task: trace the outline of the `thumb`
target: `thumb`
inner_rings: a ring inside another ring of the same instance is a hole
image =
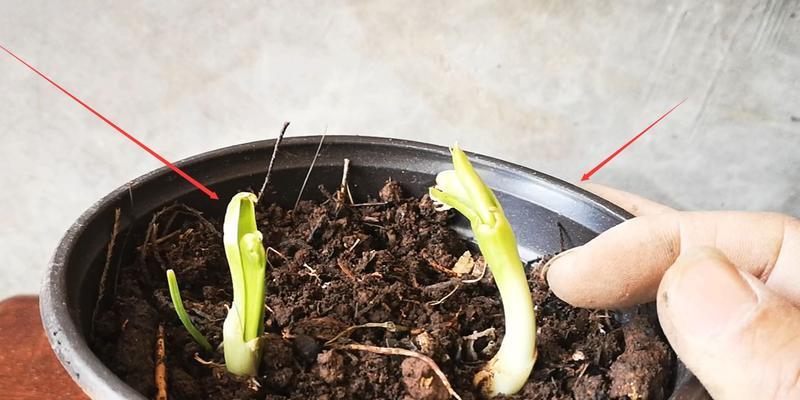
[[[664,332],[678,355],[715,399],[800,399],[800,310],[767,288],[761,281],[738,269],[719,251],[709,248],[694,248],[683,253],[665,274],[658,290],[658,313]]]

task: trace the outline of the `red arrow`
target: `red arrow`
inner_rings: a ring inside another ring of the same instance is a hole
[[[207,195],[212,199],[217,200],[218,196],[217,194],[193,178],[137,139],[75,96],[16,55],[1,44],[0,48],[23,64],[81,105],[89,111],[144,150],[160,161],[175,172]]]
[[[603,167],[610,161],[634,142],[638,139],[659,122],[684,102],[687,100],[684,99],[670,109],[660,117],[648,126],[645,129],[630,140],[604,160],[588,172],[582,176],[581,181],[589,180],[591,176]]]

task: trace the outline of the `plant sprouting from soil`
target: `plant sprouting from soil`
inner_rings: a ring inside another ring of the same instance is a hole
[[[255,214],[255,205],[258,199],[253,193],[243,192],[235,195],[228,204],[223,225],[223,243],[230,270],[233,289],[233,301],[223,325],[223,344],[226,369],[233,374],[243,376],[251,376],[256,375],[262,354],[262,337],[264,329],[264,314],[266,257],[261,234],[257,229]],[[180,319],[184,326],[197,343],[207,351],[211,351],[212,347],[201,333],[194,327],[183,306],[174,272],[168,269],[167,276],[171,298]]]
[[[170,268],[166,273],[170,295],[175,309],[181,322],[192,337],[205,351],[210,352],[212,348],[205,336],[197,329],[191,321],[185,309],[180,295],[180,291],[174,271]]]
[[[223,239],[225,251],[230,270],[233,288],[233,303],[224,322],[223,329],[223,344],[227,371],[237,375],[252,376],[256,374],[261,358],[262,350],[261,345],[264,326],[265,294],[265,279],[266,257],[261,234],[257,229],[255,214],[256,195],[250,193],[238,193],[232,199],[227,208],[223,225]]]
[[[536,359],[536,327],[534,309],[526,275],[518,251],[516,238],[499,202],[494,194],[484,183],[473,168],[466,155],[456,144],[451,150],[454,169],[441,172],[436,176],[436,186],[429,189],[430,197],[440,205],[440,209],[454,208],[468,219],[480,249],[493,275],[501,296],[505,320],[505,335],[497,354],[474,376],[474,382],[486,395],[513,394],[519,391],[527,381]]]

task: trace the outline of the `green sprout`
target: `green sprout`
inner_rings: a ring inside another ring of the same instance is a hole
[[[253,193],[238,193],[231,200],[227,208],[223,225],[223,241],[226,255],[230,270],[233,289],[233,303],[223,324],[223,345],[227,370],[235,375],[252,376],[256,374],[262,353],[261,345],[264,328],[266,255],[262,240],[262,235],[257,229],[255,214],[255,205],[257,198]]]
[[[233,303],[229,310],[223,325],[223,344],[226,368],[232,374],[243,376],[251,376],[256,375],[262,354],[262,336],[264,332],[265,284],[266,257],[261,234],[257,229],[255,217],[255,205],[257,198],[253,193],[238,193],[231,200],[227,208],[223,225],[223,243],[230,270],[233,289]],[[206,339],[192,324],[183,306],[174,272],[168,269],[167,276],[171,298],[180,319],[190,335],[208,352],[213,349]]]
[[[191,321],[184,307],[181,297],[175,273],[171,268],[166,273],[171,298],[175,309],[181,322],[192,337],[206,352],[212,352],[212,347],[202,333],[200,333]]]
[[[468,219],[480,249],[493,275],[501,297],[505,319],[505,335],[497,354],[474,376],[474,384],[490,397],[501,394],[510,395],[519,391],[527,381],[536,359],[537,353],[535,342],[536,336],[535,313],[526,275],[518,251],[516,238],[497,198],[476,173],[466,155],[456,144],[451,150],[454,169],[441,172],[436,176],[436,186],[429,189],[430,197],[440,205],[439,209],[454,208]]]

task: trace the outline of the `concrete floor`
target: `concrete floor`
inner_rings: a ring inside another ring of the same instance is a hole
[[[597,182],[618,186],[684,209],[774,210],[800,216],[800,1],[608,1],[591,3],[548,1],[480,2],[378,2],[256,1],[227,6],[215,1],[202,6],[160,1],[113,3],[94,1],[64,2],[0,0],[0,41],[171,160],[236,143],[275,137],[283,120],[293,121],[289,134],[331,133],[381,135],[445,144],[458,140],[465,148],[519,163],[573,181],[677,102],[688,96],[687,102],[593,178]],[[35,292],[48,259],[61,235],[76,217],[102,195],[160,164],[4,53],[0,58],[0,298],[17,293]]]

